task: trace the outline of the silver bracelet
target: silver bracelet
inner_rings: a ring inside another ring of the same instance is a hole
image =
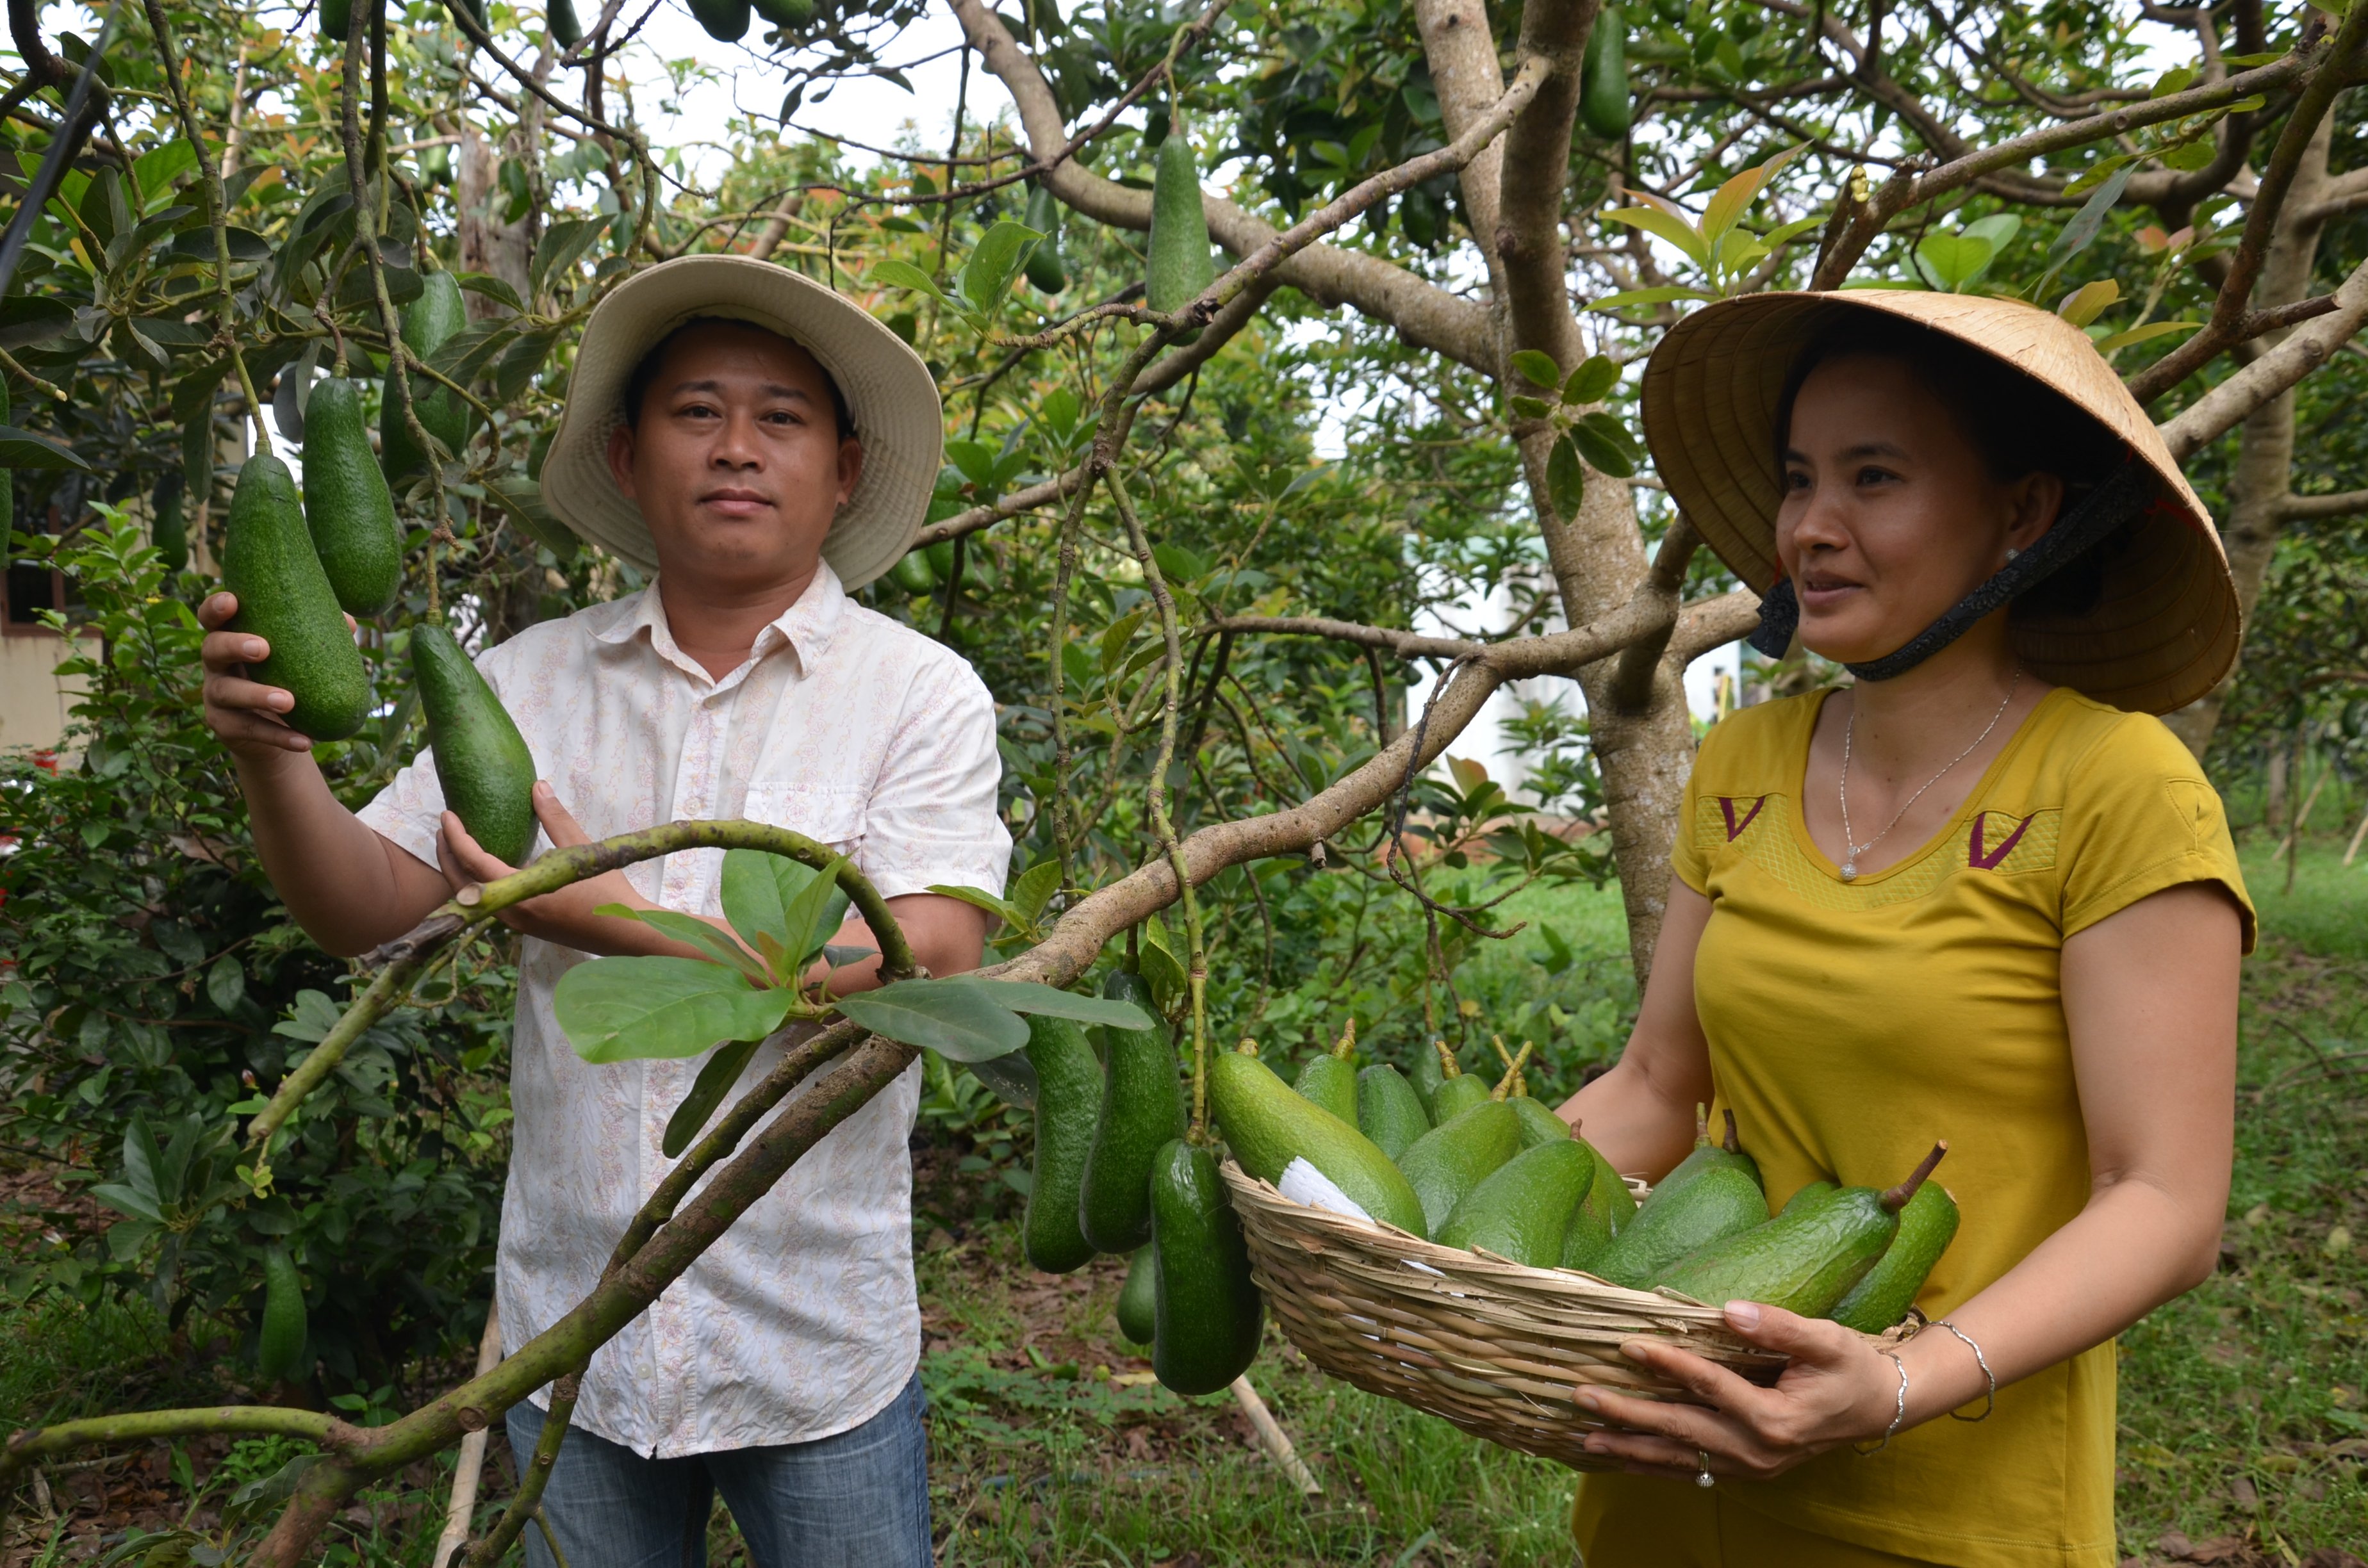
[[[1908,1387],[1908,1375],[1902,1359],[1896,1352],[1886,1350],[1879,1352],[1893,1361],[1898,1375],[1898,1383],[1894,1417],[1879,1441],[1872,1448],[1863,1448],[1853,1445],[1853,1451],[1861,1457],[1871,1457],[1886,1448],[1904,1422]]]
[[[1943,1328],[1964,1344],[1974,1354],[1987,1381],[1986,1406],[1979,1415],[1964,1416],[1952,1410],[1951,1418],[1971,1423],[1986,1420],[1994,1411],[1997,1388],[1997,1381],[1980,1346],[1949,1319],[1934,1320],[1933,1326]]]

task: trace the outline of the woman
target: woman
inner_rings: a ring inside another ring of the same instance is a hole
[[[1577,1397],[1609,1426],[1588,1442],[1610,1471],[1582,1479],[1573,1522],[1587,1565],[2113,1564],[2114,1335],[2214,1269],[2231,1162],[2237,971],[2253,923],[2219,801],[2196,762],[2155,717],[2208,691],[2234,659],[2237,611],[2215,532],[2143,413],[2077,328],[2021,303],[1939,294],[1762,295],[1712,305],[1678,325],[1654,356],[1644,383],[1646,435],[1670,494],[1729,566],[1766,593],[1759,646],[1777,653],[1791,638],[1854,671],[1853,685],[1740,710],[1704,740],[1679,824],[1672,895],[1637,1026],[1621,1062],[1563,1108],[1621,1169],[1664,1174],[1690,1149],[1700,1103],[1733,1112],[1775,1205],[1812,1180],[1888,1186],[1941,1139],[1963,1226],[1916,1303],[1933,1326],[1882,1346],[1828,1323],[1737,1301],[1725,1308],[1737,1335],[1793,1358],[1782,1380],[1764,1390],[1676,1348],[1638,1342],[1627,1354],[1691,1388],[1705,1405],[1660,1404],[1593,1389]]]

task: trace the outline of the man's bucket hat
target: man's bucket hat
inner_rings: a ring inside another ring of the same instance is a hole
[[[591,312],[577,352],[564,415],[541,473],[541,490],[547,509],[576,532],[648,573],[657,569],[654,543],[641,512],[616,486],[605,456],[610,434],[624,421],[623,392],[633,368],[665,335],[694,318],[745,321],[785,336],[807,350],[832,377],[845,399],[865,453],[860,481],[830,526],[821,552],[850,592],[883,574],[905,553],[922,525],[942,460],[942,412],[936,381],[914,349],[856,303],[791,269],[746,256],[709,254],[662,262],[620,285]]]
[[[1897,673],[2125,521],[2126,540],[2103,561],[2101,597],[2078,617],[2018,616],[2012,635],[2023,664],[2040,676],[2124,710],[2166,713],[2205,695],[2234,664],[2240,635],[2239,606],[2218,532],[2152,423],[2082,330],[2047,311],[2009,300],[1918,290],[1771,292],[1715,301],[1678,323],[1653,352],[1641,387],[1645,432],[1657,472],[1673,499],[1720,558],[1766,600],[1762,629],[1791,632],[1782,612],[1797,608],[1776,553],[1775,523],[1782,490],[1775,426],[1787,380],[1804,349],[1854,312],[1907,319],[1986,353],[2058,392],[2123,443],[2128,461],[2089,502],[2067,509],[2048,536],[1896,656],[1857,668],[1864,678]]]

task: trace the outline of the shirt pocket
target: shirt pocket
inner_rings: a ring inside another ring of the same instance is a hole
[[[747,819],[799,833],[837,852],[854,858],[863,840],[868,798],[863,791],[851,788],[757,781],[749,784],[743,811]]]

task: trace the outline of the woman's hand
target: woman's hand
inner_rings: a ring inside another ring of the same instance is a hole
[[[1581,1409],[1623,1429],[1593,1434],[1585,1440],[1588,1452],[1622,1460],[1627,1472],[1696,1480],[1706,1452],[1713,1474],[1769,1479],[1839,1445],[1881,1437],[1898,1411],[1899,1370],[1893,1361],[1859,1334],[1830,1322],[1808,1319],[1779,1308],[1741,1301],[1727,1303],[1725,1320],[1736,1334],[1754,1345],[1793,1358],[1773,1387],[1759,1387],[1725,1369],[1664,1342],[1640,1339],[1623,1343],[1622,1353],[1707,1402],[1711,1408],[1631,1398],[1602,1388],[1584,1388],[1575,1396]]]
[[[655,907],[636,892],[622,871],[615,869],[500,911],[498,918],[522,934],[595,954],[649,951],[655,933],[637,923],[595,913],[601,905],[620,903],[634,909]],[[438,858],[448,885],[456,892],[466,885],[491,881],[518,870],[485,851],[450,810],[442,813]],[[533,811],[554,847],[567,847],[591,842],[586,833],[560,801],[548,781],[537,780],[532,790]]]
[[[268,642],[254,633],[226,630],[239,609],[237,598],[228,592],[218,592],[206,597],[198,608],[198,619],[208,634],[201,643],[200,657],[205,675],[201,689],[203,720],[235,756],[246,761],[271,761],[290,753],[309,753],[313,741],[289,726],[285,716],[294,704],[294,697],[283,688],[264,685],[248,677],[248,666],[260,663],[269,654]],[[349,633],[356,628],[353,617],[345,616]]]

